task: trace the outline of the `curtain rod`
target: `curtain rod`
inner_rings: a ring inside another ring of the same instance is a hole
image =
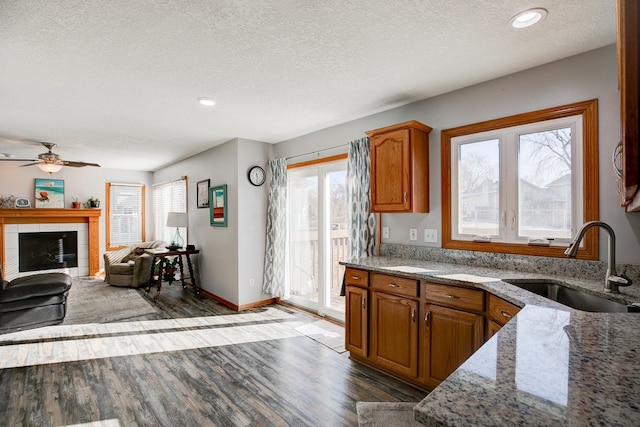
[[[336,146],[319,150],[310,152],[308,153],[296,155],[284,158],[288,161],[288,160],[300,157],[307,156],[315,154],[319,154],[323,152],[333,150],[339,148],[348,146],[348,144],[343,144]]]

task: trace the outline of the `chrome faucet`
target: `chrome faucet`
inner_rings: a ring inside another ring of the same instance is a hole
[[[603,228],[609,234],[608,247],[608,266],[605,277],[604,292],[613,293],[619,293],[618,287],[631,285],[632,281],[625,277],[618,275],[616,271],[615,254],[615,248],[616,244],[614,230],[607,224],[600,221],[590,221],[582,225],[578,230],[576,235],[563,254],[570,258],[575,258],[579,249],[579,245],[585,234],[589,229],[595,226]]]

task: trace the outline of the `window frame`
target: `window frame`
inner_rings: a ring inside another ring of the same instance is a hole
[[[507,128],[527,125],[574,116],[580,116],[582,121],[582,164],[576,170],[581,172],[583,189],[582,198],[582,222],[597,220],[599,215],[599,202],[598,143],[598,103],[596,99],[539,110],[483,122],[442,130],[441,137],[442,248],[454,249],[554,257],[564,257],[565,246],[534,246],[524,243],[495,242],[475,242],[467,240],[458,240],[453,237],[452,175],[452,139],[485,132],[490,132]],[[577,258],[592,260],[598,260],[598,231],[589,230],[578,253]],[[572,236],[581,224],[572,224]]]
[[[146,215],[145,190],[146,188],[144,184],[106,183],[106,212],[107,214],[105,219],[106,233],[106,251],[121,249],[129,245],[116,245],[114,246],[111,240],[111,229],[112,215],[111,192],[113,187],[135,187],[140,188],[140,210],[139,214],[140,222],[139,226],[140,228],[140,233],[139,237],[141,242],[145,241],[146,237]],[[132,242],[134,244],[140,242]]]

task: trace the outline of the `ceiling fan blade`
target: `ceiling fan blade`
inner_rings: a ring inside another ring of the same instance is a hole
[[[33,162],[38,160],[36,159],[26,159],[10,158],[0,157],[0,161],[10,161]]]
[[[43,163],[44,162],[39,161],[27,160],[23,160],[26,161],[30,161],[33,163],[24,164],[19,166],[22,167],[36,165]]]
[[[100,165],[95,163],[82,162],[72,161],[63,161],[61,162],[65,165],[64,166],[76,167],[80,167],[91,166],[100,167]]]

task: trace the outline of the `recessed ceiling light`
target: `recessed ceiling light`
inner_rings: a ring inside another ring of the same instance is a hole
[[[512,27],[519,29],[529,27],[539,22],[544,19],[547,15],[547,10],[542,8],[534,8],[522,12],[513,17],[509,21]]]
[[[198,100],[199,103],[204,106],[211,107],[216,105],[216,101],[214,99],[207,97],[199,97]]]

